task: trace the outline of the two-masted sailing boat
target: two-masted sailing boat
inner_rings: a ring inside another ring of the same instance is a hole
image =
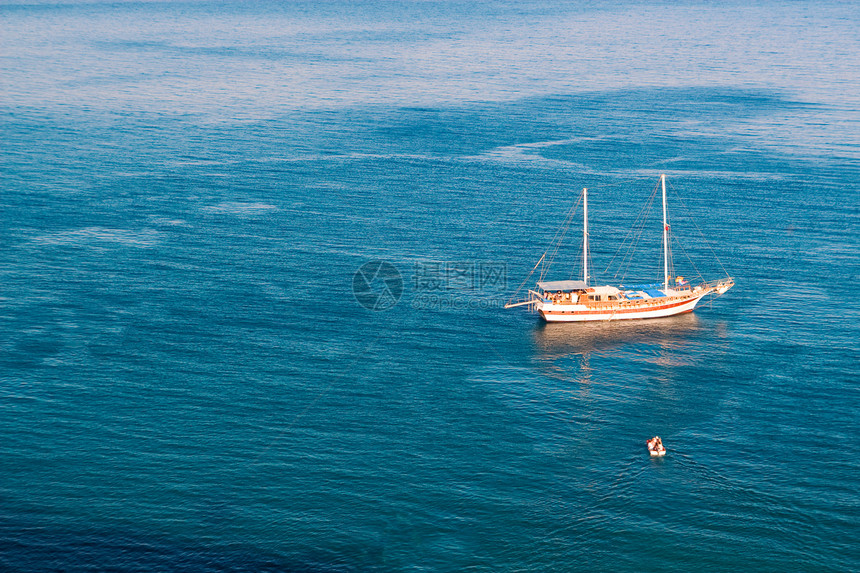
[[[589,277],[588,190],[583,189],[583,267],[582,280],[538,281],[535,288],[528,290],[529,299],[521,302],[505,304],[505,308],[524,306],[532,307],[548,322],[601,321],[666,317],[692,311],[700,300],[710,294],[722,295],[735,284],[731,277],[701,283],[694,285],[680,276],[670,277],[669,228],[667,215],[665,175],[661,175],[663,223],[663,283],[644,284],[628,286],[590,286]]]

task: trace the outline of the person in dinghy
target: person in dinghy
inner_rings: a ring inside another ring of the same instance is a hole
[[[654,437],[646,442],[649,452],[651,456],[665,456],[666,451],[659,436]]]

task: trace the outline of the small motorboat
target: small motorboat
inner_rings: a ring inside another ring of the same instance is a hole
[[[646,442],[649,452],[652,457],[663,456],[666,454],[666,450],[659,436],[654,437]]]

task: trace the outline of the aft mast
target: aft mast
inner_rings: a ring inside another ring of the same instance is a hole
[[[583,193],[583,281],[587,287],[588,281],[588,213],[587,192],[587,188],[583,188]]]
[[[664,272],[664,291],[669,288],[668,263],[668,233],[667,212],[666,195],[665,174],[661,174],[662,194],[663,224],[663,238]]]

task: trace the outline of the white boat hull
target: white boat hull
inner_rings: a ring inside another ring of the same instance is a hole
[[[537,303],[536,308],[543,319],[548,322],[579,322],[642,319],[666,317],[693,311],[697,303],[710,291],[705,291],[688,297],[666,297],[666,299],[654,299],[638,304],[614,304],[610,306],[594,307],[577,304]]]

